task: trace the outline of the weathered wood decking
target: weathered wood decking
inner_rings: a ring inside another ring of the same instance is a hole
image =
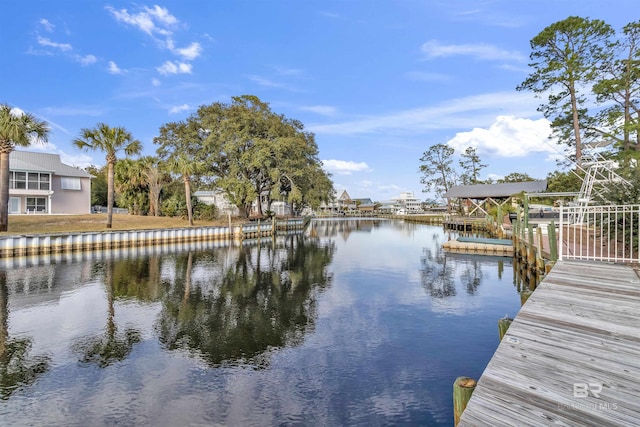
[[[471,399],[461,418],[459,426],[640,426],[640,278],[631,266],[592,262],[562,261],[557,263],[518,313],[480,379]]]

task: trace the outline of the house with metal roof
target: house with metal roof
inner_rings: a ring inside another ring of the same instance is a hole
[[[23,151],[14,151],[10,153],[9,170],[9,214],[85,214],[91,212],[91,175],[85,171],[62,163],[58,154],[43,153]]]
[[[486,215],[488,213],[482,206],[493,204],[497,206],[502,206],[510,202],[513,196],[519,195],[523,193],[544,193],[547,187],[547,180],[541,180],[537,181],[515,182],[506,183],[466,185],[454,186],[442,196],[451,203],[453,199],[462,199],[464,204],[468,209],[467,214],[470,215],[481,212]]]

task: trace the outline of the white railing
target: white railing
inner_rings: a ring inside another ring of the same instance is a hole
[[[607,206],[585,206],[562,207],[560,211],[558,242],[558,259],[590,260],[614,262],[640,262],[639,239],[640,205],[611,205]]]

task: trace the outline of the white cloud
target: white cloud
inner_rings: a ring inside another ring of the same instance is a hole
[[[324,11],[322,11],[318,13],[322,16],[333,19],[342,19],[342,16],[336,13]]]
[[[379,191],[386,192],[400,192],[402,188],[399,186],[392,184],[388,185],[380,185],[377,187]]]
[[[21,109],[17,107],[13,107],[9,112],[10,116],[11,116],[16,119],[21,117],[25,114],[24,110]]]
[[[126,9],[117,10],[111,6],[105,6],[105,9],[108,10],[117,21],[130,25],[151,36],[155,34],[167,35],[171,34],[170,28],[179,22],[176,17],[170,14],[167,9],[156,5],[152,8],[144,7],[144,11],[130,14]]]
[[[52,47],[60,50],[64,52],[72,50],[72,46],[70,44],[64,43],[57,43],[50,40],[50,39],[39,36],[38,35],[37,41],[40,45],[48,47]]]
[[[283,76],[299,75],[303,72],[301,71],[303,70],[294,68],[289,68],[278,66],[273,66],[272,68],[274,69],[277,74]]]
[[[177,18],[168,12],[168,9],[161,7],[157,5],[154,5],[153,9],[146,7],[144,8],[150,16],[157,18],[155,19],[166,26],[172,26],[178,23]]]
[[[523,157],[535,152],[540,152],[552,154],[557,154],[559,149],[554,142],[548,139],[551,132],[550,123],[546,118],[536,120],[517,118],[510,116],[498,116],[493,124],[486,128],[476,128],[471,131],[459,133],[446,143],[460,153],[468,147],[475,147],[479,153],[487,153],[503,157]]]
[[[276,88],[283,89],[295,92],[299,91],[292,86],[282,83],[276,82],[260,76],[253,75],[249,75],[247,78],[261,86],[266,87]]]
[[[507,113],[517,117],[528,117],[534,114],[538,115],[536,110],[539,102],[532,93],[509,91],[477,95],[461,98],[453,99],[436,106],[401,111],[384,115],[372,116],[346,122],[339,123],[307,126],[308,131],[318,134],[352,135],[388,132],[395,132],[399,134],[414,135],[440,129],[467,129],[478,127],[489,126],[495,119],[499,115]]]
[[[184,105],[176,106],[172,107],[169,111],[169,114],[175,114],[180,112],[189,110],[190,108],[188,104],[182,104]]]
[[[166,61],[162,66],[156,68],[159,73],[163,75],[176,74],[190,74],[192,67],[190,64],[179,62]]]
[[[160,80],[156,78],[152,78],[151,83],[153,86],[157,87],[161,85],[161,84]]]
[[[116,9],[111,6],[104,7],[117,21],[134,27],[150,36],[162,47],[183,58],[189,60],[199,57],[202,51],[202,46],[197,42],[193,42],[185,48],[176,48],[175,43],[172,37],[174,31],[180,24],[179,20],[166,9],[155,4],[152,8],[145,6],[139,11],[131,14],[127,9]],[[164,39],[157,37],[161,35]]]
[[[315,106],[304,106],[299,108],[302,109],[300,110],[313,112],[321,115],[330,116],[334,115],[337,111],[336,107],[330,106],[321,105],[317,105]]]
[[[331,159],[329,160],[321,160],[325,170],[329,172],[334,173],[340,175],[349,175],[354,172],[369,171],[369,166],[364,162],[358,162],[338,160]]]
[[[44,18],[39,21],[39,24],[43,27],[45,31],[49,32],[53,32],[53,31],[55,28],[55,26],[46,19],[45,20]]]
[[[97,58],[93,55],[89,54],[89,55],[82,56],[78,56],[77,59],[83,66],[85,66],[93,64],[97,62]]]
[[[109,65],[108,72],[111,74],[123,74],[124,72],[123,70],[119,68],[117,64],[113,61],[109,61],[108,64]]]
[[[526,56],[519,52],[515,51],[508,51],[489,44],[443,44],[436,40],[431,40],[421,45],[421,50],[427,59],[431,59],[443,57],[458,56],[469,56],[483,60],[503,60],[521,62],[526,62]]]
[[[186,59],[191,60],[197,58],[201,53],[202,49],[200,43],[194,42],[186,48],[176,49],[175,48],[174,52]]]

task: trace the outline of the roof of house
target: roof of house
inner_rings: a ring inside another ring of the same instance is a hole
[[[351,200],[350,196],[349,195],[346,190],[344,190],[338,199],[338,200],[342,201]]]
[[[89,178],[93,177],[86,171],[62,163],[58,154],[42,153],[23,151],[12,151],[10,154],[10,170],[17,171],[21,171],[46,172],[61,176]]]
[[[544,192],[547,187],[547,180],[541,180],[539,181],[515,182],[511,183],[483,184],[460,186],[454,186],[444,194],[444,198],[459,198],[482,199],[489,197],[500,198],[505,198],[522,192],[529,193],[535,193]]]
[[[351,199],[351,201],[354,203],[359,203],[363,205],[368,204],[373,204],[373,201],[369,198],[359,198],[355,199]]]

